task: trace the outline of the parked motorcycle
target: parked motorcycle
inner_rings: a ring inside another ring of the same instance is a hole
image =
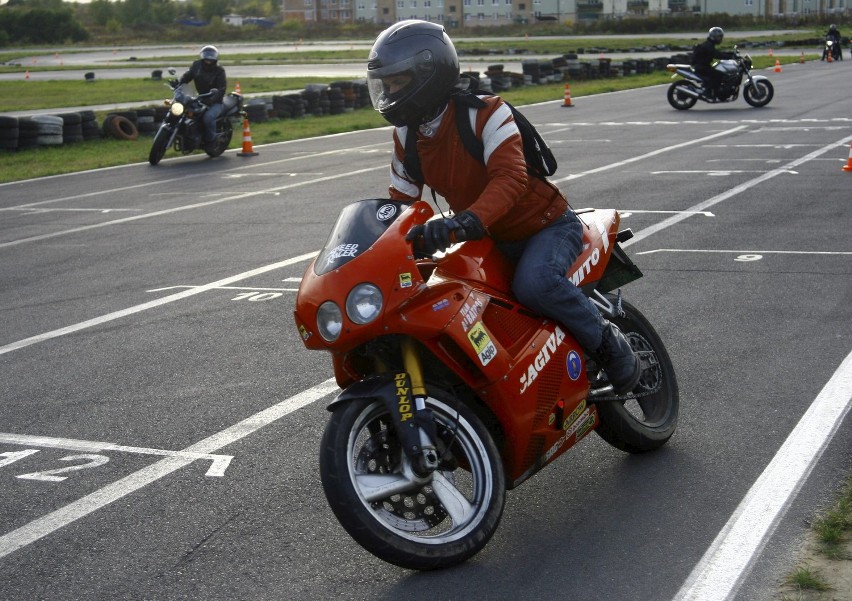
[[[585,210],[577,212],[584,224],[584,251],[567,274],[625,334],[641,360],[642,377],[634,392],[618,397],[601,369],[562,326],[521,306],[510,292],[512,267],[490,239],[468,241],[432,258],[421,258],[404,236],[415,225],[425,223],[434,213],[429,203],[368,199],[345,206],[319,255],[306,270],[296,299],[295,322],[307,349],[330,351],[336,381],[343,390],[328,408],[331,413],[320,445],[320,478],[331,509],[353,539],[380,559],[410,569],[427,570],[457,565],[480,551],[494,534],[504,509],[505,491],[521,484],[593,431],[614,447],[629,453],[642,453],[662,447],[675,432],[680,407],[674,368],[661,339],[641,312],[613,290],[643,275],[619,245],[632,236],[631,230],[618,231],[620,218],[616,210]]]
[[[832,61],[842,60],[842,51],[839,43],[829,38],[825,40],[825,44],[821,60],[834,60]]]
[[[203,115],[209,106],[203,100],[217,94],[216,90],[196,96],[189,95],[176,79],[172,79],[167,84],[173,91],[173,98],[164,102],[170,108],[155,135],[149,154],[150,165],[157,165],[170,147],[185,155],[203,149],[211,157],[220,156],[229,146],[233,133],[232,119],[243,114],[242,109],[243,98],[241,94],[233,93],[225,95],[223,99],[224,109],[216,121],[217,136],[214,145],[205,148]]]
[[[667,64],[667,71],[673,73],[673,78],[679,76],[683,78],[671,84],[667,92],[668,103],[674,108],[680,110],[689,110],[700,100],[710,103],[731,102],[737,100],[744,78],[743,95],[746,102],[753,107],[763,107],[771,101],[774,95],[774,87],[764,75],[751,75],[752,61],[749,55],[740,55],[735,46],[734,58],[719,60],[713,68],[722,73],[722,83],[718,91],[718,97],[712,94],[707,88],[701,76],[697,74],[690,64]]]

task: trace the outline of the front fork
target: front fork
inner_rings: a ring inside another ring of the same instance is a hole
[[[407,448],[406,453],[411,459],[415,472],[422,476],[432,472],[438,467],[439,460],[435,442],[437,438],[437,430],[433,419],[431,410],[427,408],[425,400],[427,396],[421,361],[415,342],[412,338],[404,338],[401,344],[401,350],[404,368],[410,383],[410,393],[413,398],[414,411],[410,421],[404,420],[401,424],[402,430],[401,435]]]

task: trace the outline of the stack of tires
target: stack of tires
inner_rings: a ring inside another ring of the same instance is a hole
[[[245,110],[248,120],[255,123],[264,122],[268,121],[268,113],[266,100],[262,98],[252,98],[245,106]]]
[[[137,128],[140,135],[146,135],[153,136],[157,131],[160,122],[156,120],[156,113],[154,108],[144,108],[136,110],[137,116]]]
[[[61,118],[63,122],[62,132],[63,144],[69,144],[84,141],[82,126],[82,117],[80,113],[73,112],[71,113],[62,113],[56,116]]]
[[[18,146],[19,131],[18,118],[10,116],[0,116],[0,150],[16,150]]]
[[[37,115],[32,117],[32,120],[38,124],[37,142],[39,146],[61,146],[63,143],[63,129],[64,123],[63,118],[55,115]]]
[[[22,117],[18,119],[18,150],[38,147],[38,142],[39,124],[30,117]]]
[[[81,128],[83,139],[87,141],[88,140],[98,139],[102,137],[102,133],[96,118],[95,112],[91,110],[85,110],[80,112],[81,120]]]

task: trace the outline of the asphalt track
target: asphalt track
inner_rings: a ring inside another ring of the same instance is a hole
[[[646,276],[624,288],[625,297],[647,314],[669,346],[681,387],[682,414],[678,431],[664,450],[645,456],[627,456],[592,436],[509,495],[501,527],[484,551],[461,567],[417,575],[385,564],[362,551],[337,524],[326,505],[316,473],[317,447],[333,392],[327,355],[305,351],[291,319],[298,280],[343,207],[352,200],[384,195],[390,149],[388,128],[257,147],[255,157],[186,157],[0,186],[0,380],[0,596],[11,599],[387,599],[768,600],[793,563],[807,520],[852,466],[852,278],[848,160],[852,128],[843,81],[851,61],[784,66],[783,73],[766,72],[777,88],[774,102],[762,110],[739,102],[678,112],[666,105],[663,86],[579,99],[568,109],[557,100],[524,109],[555,150],[560,167],[555,179],[575,206],[617,207],[637,236],[626,247]]]

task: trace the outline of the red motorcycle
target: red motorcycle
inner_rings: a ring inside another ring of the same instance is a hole
[[[329,408],[331,414],[320,448],[320,474],[326,497],[339,522],[361,546],[384,560],[406,568],[424,570],[448,567],[464,561],[485,547],[501,520],[506,490],[518,486],[594,430],[608,443],[628,453],[642,453],[662,447],[675,432],[680,401],[673,365],[657,332],[638,310],[612,291],[642,275],[618,244],[633,236],[629,229],[618,233],[620,217],[615,210],[585,210],[577,212],[584,224],[584,251],[567,275],[592,298],[605,317],[618,325],[642,360],[642,377],[636,390],[617,397],[604,374],[563,327],[519,305],[510,291],[512,267],[490,239],[464,242],[437,258],[421,259],[405,234],[434,215],[428,203],[369,199],[345,207],[322,250],[304,274],[296,302],[295,321],[306,348],[331,352],[336,381],[343,390]]]

